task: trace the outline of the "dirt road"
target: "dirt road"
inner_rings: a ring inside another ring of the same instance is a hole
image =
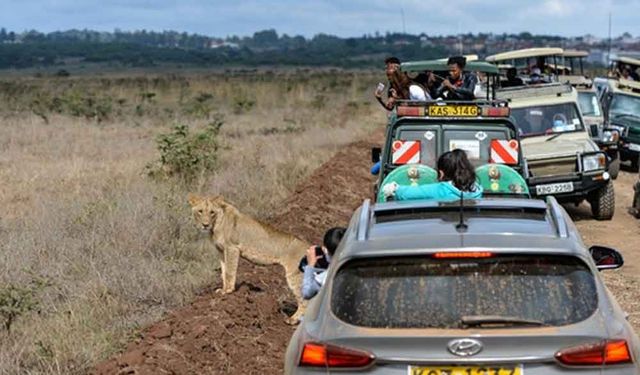
[[[292,299],[284,283],[282,272],[278,267],[258,267],[243,261],[240,267],[238,291],[230,295],[220,296],[206,290],[192,304],[170,314],[162,321],[147,328],[128,347],[122,354],[98,365],[94,374],[277,374],[281,373],[284,351],[293,328],[284,324],[284,314],[293,310]],[[270,221],[276,227],[290,232],[308,241],[317,242],[325,229],[335,225],[345,225],[354,209],[369,195],[373,178],[368,174],[369,162],[369,150],[372,144],[381,142],[382,134],[376,134],[368,140],[352,144],[337,154],[297,188],[295,193],[284,202],[280,211],[276,212]],[[629,313],[636,330],[640,329],[640,255],[637,250],[640,239],[640,223],[625,212],[632,198],[632,186],[638,175],[623,172],[615,183],[616,195],[616,214],[613,220],[606,222],[592,221],[587,204],[567,208],[576,221],[587,245],[597,244],[615,247],[622,251],[627,263],[622,270],[605,272],[605,279],[620,303]]]

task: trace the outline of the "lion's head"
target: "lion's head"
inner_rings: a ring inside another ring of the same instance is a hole
[[[222,205],[223,200],[221,196],[209,197],[204,197],[193,194],[188,194],[188,201],[191,206],[194,220],[197,228],[203,231],[211,231],[215,225],[217,219],[223,214]]]

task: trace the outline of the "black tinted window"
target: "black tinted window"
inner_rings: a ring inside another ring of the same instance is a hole
[[[505,256],[479,259],[435,259],[428,257],[411,257],[352,261],[339,270],[333,282],[332,295],[332,309],[338,318],[348,323],[360,326],[398,328],[447,328],[460,327],[462,316],[499,316],[540,321],[549,325],[565,325],[584,320],[594,312],[597,306],[596,289],[594,279],[590,271],[580,260],[570,257],[527,257]]]

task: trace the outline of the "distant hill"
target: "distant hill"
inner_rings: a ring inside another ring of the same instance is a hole
[[[514,34],[466,34],[454,36],[431,36],[424,34],[416,35],[397,33],[378,34],[352,38],[342,38],[325,34],[319,34],[311,38],[296,36],[280,35],[274,30],[265,30],[254,33],[252,37],[236,37],[219,38],[173,31],[155,32],[145,30],[129,32],[117,30],[113,32],[102,32],[87,30],[73,30],[42,33],[33,30],[18,33],[1,28],[0,33],[0,69],[61,66],[62,67],[82,63],[112,63],[135,67],[160,65],[165,63],[201,66],[250,66],[271,65],[361,67],[381,66],[384,56],[395,55],[404,60],[437,58],[458,53],[485,55],[510,49],[537,46],[557,46],[588,49],[605,49],[607,41],[590,36],[567,38],[526,33]],[[617,49],[640,51],[640,40],[625,33],[613,41]]]

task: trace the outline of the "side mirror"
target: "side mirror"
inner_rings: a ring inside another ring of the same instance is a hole
[[[622,267],[624,261],[622,255],[615,249],[602,246],[593,246],[588,249],[595,263],[598,270],[616,269]]]
[[[381,148],[379,147],[372,147],[371,150],[371,161],[374,163],[376,163],[380,161],[381,153]]]

